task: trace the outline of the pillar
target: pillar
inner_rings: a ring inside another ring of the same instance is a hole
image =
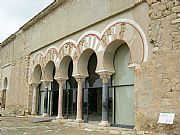
[[[45,87],[44,101],[44,110],[43,115],[44,117],[49,116],[48,113],[48,101],[49,103],[48,99],[49,101],[48,96],[48,87],[51,81],[44,81]]]
[[[57,79],[57,80],[59,84],[59,93],[58,106],[58,114],[56,118],[57,119],[64,119],[63,114],[63,85],[65,81],[65,79]]]
[[[52,94],[52,89],[50,90],[48,90],[48,97],[49,101],[48,104],[49,102],[48,106],[49,110],[48,108],[49,112],[48,113],[51,117],[52,115],[52,104],[53,106],[52,102],[53,104],[52,97],[53,99]]]
[[[36,108],[37,102],[37,85],[38,87],[39,83],[33,83],[32,86],[33,86],[33,90],[32,103],[32,110],[31,114],[33,115],[37,115],[36,109],[37,107]]]
[[[82,88],[82,84],[84,80],[84,78],[76,78],[76,80],[78,83],[77,98],[77,111],[76,122],[80,123],[83,122],[84,122],[82,118],[82,114],[83,116],[82,111],[83,113],[82,109],[82,105],[83,101],[82,102],[83,97],[82,99],[83,93]]]
[[[108,86],[108,80],[110,77],[110,75],[106,74],[101,74],[103,75],[100,75],[101,80],[102,78],[102,86],[103,84],[102,91],[102,119],[100,125],[105,126],[110,126],[109,121],[108,123],[109,115],[108,116],[109,109],[108,111],[109,107],[109,101]]]

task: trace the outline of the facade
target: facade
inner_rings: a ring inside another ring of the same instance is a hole
[[[169,1],[113,0],[60,0],[54,2],[19,29],[17,32],[1,43],[0,54],[0,79],[1,99],[4,115],[30,115],[57,116],[57,119],[65,118],[74,119],[78,122],[91,121],[97,121],[103,126],[117,126],[130,128],[134,128],[138,130],[158,130],[158,131],[178,133],[180,124],[180,96],[179,92],[180,88],[180,20],[180,1],[176,0]],[[173,125],[166,126],[157,123],[160,112],[171,112],[176,114]]]

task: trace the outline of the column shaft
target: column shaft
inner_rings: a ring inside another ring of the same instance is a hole
[[[44,114],[47,114],[47,111],[48,107],[47,109],[48,105],[48,87],[46,85],[45,89],[44,100]]]
[[[102,94],[102,119],[100,125],[105,126],[110,126],[109,121],[108,123],[109,118],[109,114],[108,116],[109,110],[108,111],[109,107],[109,100],[108,85],[108,80],[110,77],[110,75],[105,73],[104,74],[100,74],[100,76],[102,80],[103,85]]]
[[[59,93],[58,106],[58,114],[57,118],[62,119],[60,118],[64,118],[63,115],[63,85],[64,81],[58,81],[59,85]]]
[[[37,98],[37,90],[36,92],[37,88],[37,85],[33,85],[33,90],[32,103],[32,110],[31,114],[34,115],[36,115],[37,114],[36,110]]]
[[[76,121],[79,122],[83,122],[82,117],[82,98],[83,94],[82,87],[82,83],[84,79],[80,78],[79,78],[77,79],[76,79],[78,83],[77,99],[77,112]]]
[[[108,103],[109,105],[108,100],[108,95],[109,97],[108,92],[108,83],[103,83],[102,97],[102,121],[108,121],[108,107],[109,109]]]
[[[50,115],[51,114],[50,109],[51,111],[51,105],[50,105],[52,101],[51,100],[51,92],[52,91],[48,90],[47,95],[48,102],[47,103],[47,114]]]

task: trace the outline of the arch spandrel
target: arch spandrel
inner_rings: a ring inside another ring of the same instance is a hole
[[[67,79],[68,78],[66,73],[62,73],[63,71],[67,72],[65,68],[68,68],[69,64],[72,59],[73,63],[77,63],[76,62],[79,56],[78,55],[76,46],[75,41],[71,40],[68,40],[70,41],[64,42],[61,46],[61,47],[59,51],[59,58],[56,64],[57,64],[57,69],[58,69],[56,73],[56,78],[60,77],[61,78]]]
[[[76,59],[77,55],[76,50],[76,45],[75,44],[71,42],[66,42],[68,43],[63,44],[60,49],[59,51],[60,59],[62,59],[66,56],[70,56],[72,59]]]
[[[44,54],[41,52],[39,52],[36,54],[35,55],[32,59],[31,66],[31,68],[33,71],[37,64],[38,66],[38,63],[41,67],[45,66],[43,64],[44,58]]]
[[[91,49],[95,51],[97,53],[104,50],[100,37],[97,36],[99,35],[93,34],[88,34],[84,36],[79,42],[77,46],[78,52],[79,54],[83,53],[86,49]]]
[[[51,47],[49,48],[48,49],[45,53],[44,60],[44,67],[48,62],[53,61],[55,64],[58,57],[58,52],[57,48],[53,47]]]

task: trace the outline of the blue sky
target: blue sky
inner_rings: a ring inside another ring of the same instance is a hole
[[[28,21],[34,16],[47,6],[55,0],[0,0],[0,43],[2,42],[8,37],[12,34],[16,32],[20,27]]]

